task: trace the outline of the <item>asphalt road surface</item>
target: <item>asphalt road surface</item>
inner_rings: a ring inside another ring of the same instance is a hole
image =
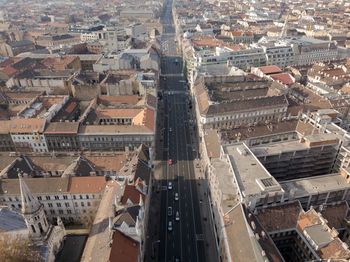
[[[165,54],[162,58],[161,71],[161,89],[163,90],[164,116],[162,120],[164,128],[163,133],[164,135],[163,148],[161,152],[163,161],[160,197],[160,217],[159,244],[157,260],[160,261],[172,262],[176,260],[190,262],[202,262],[206,261],[205,257],[202,224],[199,206],[200,205],[197,192],[197,183],[195,177],[193,160],[198,149],[193,147],[190,129],[195,129],[189,124],[189,119],[191,112],[190,97],[183,76],[182,59],[178,55],[175,40],[175,32],[171,10],[171,1],[168,1],[163,16],[163,33],[161,38],[163,50]],[[175,216],[178,211],[181,220],[176,221]],[[168,231],[168,223],[172,221],[172,230]],[[168,215],[168,207],[172,207],[172,214]],[[172,189],[167,189],[170,181],[172,184]],[[175,201],[175,193],[178,193],[179,199]],[[169,165],[169,159],[173,161]]]

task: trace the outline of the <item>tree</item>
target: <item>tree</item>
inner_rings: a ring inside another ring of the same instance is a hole
[[[4,234],[0,234],[0,261],[5,262],[40,262],[44,261],[43,257],[38,253],[38,250],[28,238],[25,240],[17,235],[15,236],[11,236]]]

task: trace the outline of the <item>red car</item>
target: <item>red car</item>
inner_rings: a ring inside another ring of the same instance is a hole
[[[168,164],[171,165],[172,165],[172,159],[169,159]]]

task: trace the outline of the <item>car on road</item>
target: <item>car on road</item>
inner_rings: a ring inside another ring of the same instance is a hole
[[[172,159],[169,159],[168,162],[169,165],[172,165]]]
[[[173,227],[172,229],[172,221],[169,221],[168,224],[168,231],[172,231]]]
[[[172,128],[170,126],[169,131],[170,132],[172,132]]]
[[[168,216],[172,216],[172,207],[169,206],[168,209]]]
[[[172,182],[168,182],[168,189],[171,190],[172,188]]]
[[[175,262],[180,262],[180,259],[179,258],[175,258]]]
[[[180,220],[179,211],[177,211],[175,216],[175,220],[178,221]]]
[[[179,200],[179,196],[178,193],[175,193],[174,197],[175,201],[178,201]]]

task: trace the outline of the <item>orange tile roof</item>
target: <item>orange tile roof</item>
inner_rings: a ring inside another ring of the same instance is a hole
[[[270,75],[271,78],[282,83],[286,85],[291,84],[295,83],[294,82],[290,75],[287,73],[276,73],[278,74],[274,74]]]
[[[154,110],[150,109],[151,108],[146,108],[144,114],[144,120],[143,124],[148,128],[153,131],[155,130],[155,125],[154,120],[155,122]]]
[[[243,31],[239,30],[235,31],[234,29],[234,31],[230,31],[230,32],[232,35],[233,36],[242,36],[243,35]]]
[[[13,133],[32,133],[36,130],[40,133],[44,132],[46,120],[41,118],[40,119],[34,118],[16,118],[11,120],[10,132]]]
[[[339,229],[345,227],[345,219],[348,213],[348,206],[346,202],[342,202],[342,203],[334,205],[328,205],[324,206],[324,208],[321,212],[324,218],[328,221],[327,223],[330,228],[332,228]]]
[[[0,68],[2,68],[10,66],[24,59],[24,57],[14,57],[10,58],[6,60],[1,63],[0,64]]]
[[[300,215],[298,223],[298,230],[301,232],[303,232],[306,227],[309,226],[316,224],[321,224],[321,222],[322,222],[314,209],[310,209],[310,210],[306,212],[304,211],[301,212]]]
[[[294,202],[296,203],[287,204],[279,206],[259,209],[257,217],[264,227],[268,232],[279,230],[291,229],[296,228],[298,222],[298,218],[299,214],[302,209],[298,202]]]
[[[334,69],[330,69],[321,71],[326,75],[333,76],[341,75],[345,74],[344,70],[341,68],[338,68]]]
[[[93,156],[86,154],[84,154],[84,156],[96,170],[113,170],[118,171],[125,165],[126,161],[126,156],[125,152],[116,152],[114,156],[97,156]],[[101,155],[104,153],[102,152],[101,151]]]
[[[194,40],[193,43],[194,45],[201,46],[211,46],[215,47],[219,46],[223,44],[223,42],[221,42],[213,40]]]
[[[70,113],[76,108],[77,104],[78,103],[72,102],[66,107],[65,111],[68,113]]]
[[[131,95],[115,96],[101,95],[99,96],[98,97],[98,102],[99,104],[108,105],[114,105],[127,104],[136,105],[139,100],[139,96],[137,95]]]
[[[145,200],[145,195],[141,193],[141,192],[137,190],[135,185],[126,185],[124,190],[123,195],[121,199],[121,204],[123,205],[127,204],[128,199],[134,204],[138,204],[140,199],[140,196],[142,196],[144,202]]]
[[[101,193],[104,191],[106,184],[105,177],[103,176],[88,176],[86,177],[71,177],[69,183],[69,187],[68,192],[71,194],[78,194],[97,193]]]
[[[107,262],[138,262],[139,254],[139,243],[127,236],[123,234],[117,230],[116,229],[113,236],[113,240],[109,258]]]
[[[226,44],[222,45],[224,46],[235,51],[240,50],[242,50],[242,47],[238,45],[231,45]]]
[[[18,71],[12,67],[8,67],[1,70],[4,74],[5,74],[9,76],[15,75],[14,74]]]
[[[264,66],[258,67],[262,73],[267,74],[278,73],[282,73],[282,70],[278,67],[274,65],[270,65],[272,66]]]
[[[350,258],[350,253],[349,249],[345,249],[342,245],[342,241],[338,238],[337,238],[332,241],[326,246],[317,251],[317,253],[321,258],[326,259],[346,259],[346,260]]]
[[[43,60],[42,63],[46,65],[63,64],[68,64],[74,61],[77,57],[75,56],[65,56],[61,57],[49,57]]]
[[[96,109],[96,113],[99,118],[133,118],[137,116],[142,110],[143,109],[135,108],[100,108],[100,107]]]

